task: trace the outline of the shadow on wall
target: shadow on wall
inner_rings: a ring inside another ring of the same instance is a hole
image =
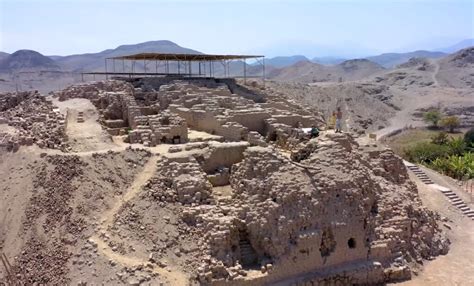
[[[231,92],[231,93],[236,94],[245,98],[253,101],[256,103],[265,103],[266,101],[264,95],[259,93],[259,92],[251,90],[243,86],[236,83],[235,79],[229,78],[227,79],[216,79],[216,82],[221,83],[225,83],[228,87]]]

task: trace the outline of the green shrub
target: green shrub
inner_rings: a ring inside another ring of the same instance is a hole
[[[441,112],[438,110],[430,110],[432,111],[425,112],[423,115],[423,117],[424,121],[433,126],[436,127],[438,126],[438,122],[441,120],[442,116]]]
[[[454,155],[461,156],[466,150],[466,145],[465,141],[461,138],[450,138],[452,139],[448,141],[446,145],[448,146],[449,150],[449,155]]]
[[[452,133],[454,132],[454,129],[460,125],[460,121],[458,117],[456,116],[445,116],[447,117],[443,117],[440,121],[440,125],[443,127],[449,128],[448,129],[451,134]]]
[[[470,148],[474,148],[474,128],[471,128],[470,130],[466,132],[464,136],[464,140],[466,144],[466,146]]]
[[[441,145],[425,142],[421,142],[423,143],[419,143],[412,147],[404,150],[404,157],[409,161],[417,163],[429,163],[437,159],[437,158],[441,158],[446,157],[449,153],[449,147],[445,145]]]
[[[438,158],[430,163],[429,166],[434,169],[442,173],[457,179],[467,179],[474,178],[474,154],[470,152],[462,154],[462,156],[454,155],[444,158]]]
[[[440,132],[435,135],[431,137],[431,143],[440,145],[444,145],[444,144],[448,143],[449,139],[447,133],[445,132]]]

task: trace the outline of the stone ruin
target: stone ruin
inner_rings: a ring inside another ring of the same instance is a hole
[[[410,267],[432,257],[447,253],[449,242],[442,234],[437,224],[437,215],[422,206],[416,187],[410,180],[402,161],[391,150],[374,146],[361,146],[349,134],[327,134],[302,145],[304,156],[295,161],[282,154],[274,147],[266,147],[214,142],[193,145],[187,152],[168,154],[159,162],[157,174],[145,188],[158,203],[179,204],[182,219],[188,228],[189,234],[199,241],[199,255],[193,254],[197,261],[195,276],[202,285],[267,285],[275,283],[296,283],[316,285],[338,281],[344,285],[368,285],[405,280],[411,277]],[[212,187],[226,185],[231,191],[231,195],[224,198],[217,198]]]
[[[133,83],[135,88],[120,81],[112,81],[72,87],[56,94],[60,100],[77,97],[90,99],[101,113],[101,121],[103,125],[111,135],[128,135],[128,143],[140,143],[146,146],[155,146],[161,143],[188,143],[188,133],[189,129],[206,132],[210,134],[220,136],[226,141],[259,141],[261,145],[266,141],[278,142],[282,146],[292,146],[298,144],[304,136],[301,132],[297,134],[301,127],[323,126],[323,119],[319,114],[302,107],[291,100],[280,97],[272,96],[263,97],[248,90],[230,80],[222,81],[215,79],[189,80],[171,78],[167,81],[162,80],[157,83],[150,79],[145,78]]]
[[[145,79],[130,82],[110,81],[70,87],[53,95],[62,100],[78,97],[89,99],[99,109],[101,125],[111,134],[122,136],[130,143],[139,143],[149,146],[166,143],[181,144],[171,147],[168,153],[160,155],[156,172],[142,189],[148,199],[161,207],[172,206],[180,220],[180,235],[196,242],[198,248],[189,255],[192,278],[201,285],[268,285],[272,284],[319,285],[372,285],[409,279],[413,266],[448,251],[449,243],[437,225],[438,215],[422,206],[415,184],[411,182],[401,159],[390,150],[373,144],[365,145],[350,135],[322,132],[320,137],[309,140],[300,128],[324,125],[321,116],[282,96],[260,94],[257,90],[247,89],[233,82],[214,79],[191,80],[173,79]],[[0,116],[13,126],[19,127],[37,143],[53,140],[34,128],[38,116],[56,131],[60,139],[64,128],[61,116],[54,111],[49,101],[35,94],[0,101]],[[214,135],[213,139],[194,142],[189,136],[191,129]],[[172,244],[184,249],[183,240],[175,240]],[[51,142],[51,147],[63,146],[61,142]],[[17,123],[19,113],[27,119]],[[37,104],[21,105],[29,100]],[[151,254],[150,263],[157,263]],[[224,188],[228,193],[219,193]]]
[[[65,151],[69,149],[66,142],[65,129],[65,118],[54,106],[50,100],[39,94],[36,90],[31,92],[21,92],[0,94],[0,125],[4,124],[8,126],[7,130],[0,133],[0,148],[10,151],[16,151],[20,146],[25,145],[25,146],[35,144],[42,148],[59,149]]]

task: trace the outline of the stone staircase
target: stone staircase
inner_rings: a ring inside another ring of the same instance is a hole
[[[241,262],[242,266],[247,267],[251,267],[256,265],[258,257],[255,251],[251,245],[246,232],[240,232],[239,248],[240,246]]]
[[[439,185],[434,183],[419,167],[409,162],[404,161],[405,166],[417,176],[422,182],[439,191],[445,195],[448,198],[452,205],[459,209],[464,215],[473,220],[474,220],[474,210],[469,207],[457,194],[448,188]]]
[[[415,174],[423,183],[428,184],[433,184],[433,182],[418,166],[413,164],[408,164],[410,165],[405,164],[407,168]]]
[[[474,220],[474,210],[471,209],[458,195],[451,190],[447,188],[440,186],[436,188],[441,191],[450,201],[454,206],[461,210],[462,213],[473,220]]]

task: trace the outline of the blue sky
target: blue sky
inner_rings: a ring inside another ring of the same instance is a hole
[[[461,40],[474,37],[474,0],[410,0],[386,1],[382,0],[324,1],[295,0],[291,1],[252,0],[209,0],[205,1],[193,0],[162,1],[158,0],[94,0],[0,0],[0,51],[11,52],[20,49],[32,49],[48,55],[64,55],[78,53],[95,52],[125,44],[130,44],[153,40],[170,40],[182,46],[208,53],[262,53],[268,56],[302,54],[310,57],[319,56],[361,56],[396,51],[408,51],[418,49],[433,49],[452,45]]]

